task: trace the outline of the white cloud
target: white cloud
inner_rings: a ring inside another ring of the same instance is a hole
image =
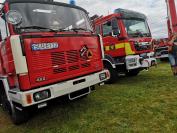
[[[148,18],[148,22],[152,33],[153,37],[159,38],[160,37],[167,37],[167,26],[166,21],[167,13],[166,7],[165,0],[142,0],[144,1],[138,0],[96,0],[76,0],[76,4],[86,9],[90,14],[90,16],[95,15],[93,14],[104,15],[108,15],[106,14],[111,13],[115,10],[113,9],[121,8],[133,10],[146,14]],[[57,1],[67,3],[69,3],[70,0],[54,0]],[[5,0],[0,0],[0,2],[3,2]],[[177,0],[174,1],[177,3]]]

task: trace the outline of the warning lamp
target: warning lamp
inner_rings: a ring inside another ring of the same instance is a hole
[[[27,94],[26,97],[27,104],[32,104],[33,100],[32,102],[32,95],[31,94]]]
[[[75,0],[70,0],[70,4],[72,5],[76,5],[76,4]]]

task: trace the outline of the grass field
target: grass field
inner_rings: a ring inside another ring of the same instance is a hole
[[[26,123],[22,125],[18,126],[13,125],[10,120],[8,116],[0,108],[0,132],[9,133],[120,133],[138,132],[152,133],[156,133],[160,132],[165,133],[170,133],[177,132],[177,78],[173,77],[171,73],[170,68],[168,64],[163,63],[156,68],[152,68],[149,72],[143,71],[139,76],[130,78],[125,77],[120,79],[116,84],[112,85],[106,85],[101,87],[97,87],[96,91],[94,92],[86,98],[70,102],[64,102],[64,100],[58,101],[52,106],[49,107],[44,110],[39,111]]]

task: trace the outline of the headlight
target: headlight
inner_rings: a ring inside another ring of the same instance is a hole
[[[140,57],[147,57],[147,53],[142,53],[144,54],[140,54]]]
[[[37,102],[51,97],[51,95],[50,90],[45,90],[43,91],[42,91],[34,93],[33,97],[35,102]]]
[[[130,63],[136,63],[137,61],[137,59],[136,58],[132,58],[127,60],[129,64]]]
[[[107,74],[105,73],[101,73],[99,76],[99,77],[101,81],[107,78]]]
[[[6,21],[11,24],[14,25],[20,24],[22,21],[22,16],[18,11],[14,10],[10,10],[6,15]]]

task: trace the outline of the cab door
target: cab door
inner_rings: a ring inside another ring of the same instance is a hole
[[[121,36],[121,31],[118,24],[118,19],[114,18],[110,20],[108,20],[104,23],[103,23],[101,27],[102,27],[102,32],[103,40],[105,51],[105,53],[111,55],[113,57],[124,56],[125,54],[125,52],[124,43],[119,40],[120,34]]]

